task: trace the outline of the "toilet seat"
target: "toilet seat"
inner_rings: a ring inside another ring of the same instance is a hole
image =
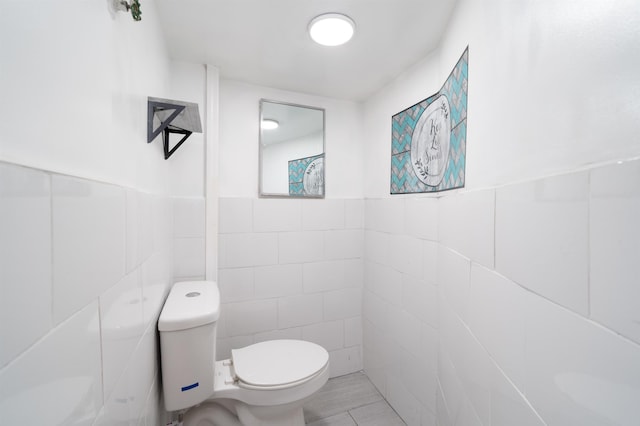
[[[314,377],[326,367],[329,361],[328,351],[314,343],[298,340],[273,340],[258,343],[239,349],[232,350],[232,357],[233,368],[240,387],[259,390],[284,389],[296,386]]]

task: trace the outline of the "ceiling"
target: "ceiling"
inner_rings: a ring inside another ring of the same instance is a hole
[[[211,64],[219,69],[221,77],[281,89],[357,101],[366,99],[409,67],[424,57],[437,46],[454,7],[456,0],[155,0],[171,58],[180,61]],[[308,37],[307,24],[317,15],[331,12],[344,13],[356,22],[356,31],[352,40],[343,46],[331,47],[317,45]]]

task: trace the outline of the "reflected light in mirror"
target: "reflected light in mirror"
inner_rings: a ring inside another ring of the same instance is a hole
[[[261,129],[267,130],[271,130],[276,129],[279,127],[279,122],[275,120],[271,119],[263,119],[261,123]]]

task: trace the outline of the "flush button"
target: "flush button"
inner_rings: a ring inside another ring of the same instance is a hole
[[[184,295],[187,297],[197,297],[201,295],[201,293],[197,292],[191,292]]]

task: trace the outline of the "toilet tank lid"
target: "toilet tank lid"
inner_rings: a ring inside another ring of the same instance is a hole
[[[212,281],[187,281],[174,284],[163,306],[158,322],[158,331],[176,331],[190,329],[217,321],[219,317],[220,309],[220,297],[217,283]]]

